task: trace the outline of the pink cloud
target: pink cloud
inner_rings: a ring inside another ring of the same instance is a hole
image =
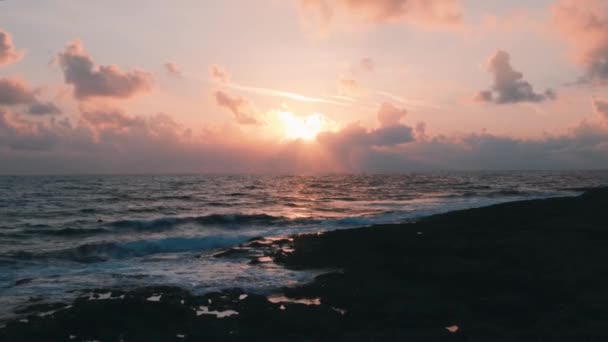
[[[0,78],[0,105],[9,105],[30,104],[34,102],[36,95],[34,90],[30,89],[28,85],[23,81],[19,79],[13,78]]]
[[[63,52],[59,54],[57,59],[64,72],[65,82],[74,86],[74,94],[77,99],[82,100],[93,97],[102,97],[129,98],[139,93],[150,91],[153,84],[153,79],[150,73],[137,70],[129,71],[123,71],[117,65],[97,66],[90,55],[85,51],[83,45],[78,39],[68,44]]]
[[[236,120],[239,124],[246,125],[256,125],[261,123],[251,115],[247,113],[248,109],[250,106],[248,102],[244,99],[240,97],[236,96],[232,96],[223,91],[216,91],[213,95],[218,106],[223,107],[229,110],[234,115]]]
[[[0,29],[0,66],[8,64],[13,63],[19,60],[23,57],[23,53],[16,50],[15,46],[14,46],[11,34],[1,28]]]
[[[377,115],[382,128],[383,127],[387,127],[399,125],[403,119],[405,119],[407,112],[405,109],[400,109],[389,103],[383,103]]]
[[[565,39],[571,44],[574,57],[585,73],[581,80],[583,82],[589,82],[601,84],[608,84],[608,2],[601,0],[560,0],[552,7],[553,17],[553,21],[561,35]]]

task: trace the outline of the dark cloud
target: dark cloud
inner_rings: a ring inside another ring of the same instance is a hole
[[[4,78],[0,78],[0,105],[11,105],[30,104],[35,102],[36,95],[34,90],[30,89],[25,82],[18,79]]]
[[[532,85],[523,79],[523,74],[513,69],[510,59],[510,55],[506,52],[498,50],[487,62],[487,70],[494,75],[494,83],[491,90],[483,90],[474,95],[473,100],[483,102],[492,102],[498,104],[504,104],[526,102],[538,102],[555,99],[555,92],[549,89],[542,94],[535,92]]]
[[[12,63],[17,61],[21,59],[24,54],[21,52],[17,51],[13,43],[12,36],[7,32],[0,27],[0,66]]]
[[[128,98],[142,92],[148,92],[152,87],[153,83],[153,79],[150,73],[136,70],[130,71],[123,71],[117,65],[96,66],[92,58],[84,49],[81,42],[77,40],[70,43],[63,52],[58,55],[58,62],[64,72],[65,82],[74,86],[74,94],[77,99],[86,99],[92,97],[103,97]]]
[[[0,78],[0,105],[10,106],[27,105],[27,110],[24,114],[39,115],[56,115],[61,114],[61,110],[53,102],[43,102],[37,99],[37,95],[38,91],[32,89],[23,81],[19,79],[5,78]]]
[[[97,129],[107,129],[109,128],[119,130],[129,129],[130,128],[143,125],[143,120],[127,115],[123,111],[115,109],[96,109],[94,110],[86,110],[81,113],[81,118],[93,127]]]
[[[62,113],[61,109],[51,102],[37,102],[30,105],[27,112],[28,114],[37,115],[57,115]]]
[[[608,101],[603,100],[594,98],[593,100],[593,104],[595,112],[605,120],[608,122]]]
[[[412,128],[401,123],[401,121],[406,115],[406,111],[385,102],[381,107],[378,113],[379,128],[369,130],[363,127],[358,123],[351,124],[337,132],[325,132],[318,135],[317,139],[322,146],[333,154],[335,158],[344,168],[349,170],[360,171],[356,165],[360,156],[379,149],[385,149],[412,142],[415,140]]]
[[[214,93],[214,97],[218,105],[227,109],[234,115],[236,120],[239,124],[248,125],[256,125],[261,123],[251,115],[247,113],[249,106],[248,102],[244,99],[240,97],[236,96],[232,96],[222,91],[217,91]]]
[[[608,2],[604,0],[559,0],[553,7],[553,19],[556,26],[563,37],[571,43],[573,51],[579,65],[584,69],[585,73],[579,81],[585,83],[608,84]]]

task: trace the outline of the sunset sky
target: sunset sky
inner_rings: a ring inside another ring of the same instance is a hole
[[[216,172],[253,172],[312,173],[483,169],[581,169],[608,168],[608,0],[183,0],[170,2],[157,0],[103,1],[54,0],[0,0],[0,174]]]

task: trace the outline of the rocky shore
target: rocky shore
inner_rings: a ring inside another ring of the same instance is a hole
[[[299,236],[280,240],[257,239],[241,246],[218,254],[219,258],[249,258],[251,263],[276,262],[293,269],[327,269],[310,284],[286,289],[272,296],[248,293],[237,289],[197,296],[175,287],[149,287],[126,292],[114,289],[95,289],[70,304],[33,304],[21,312],[22,318],[7,323],[0,331],[0,341],[394,341],[608,341],[608,189],[595,189],[577,197],[522,201],[432,216],[414,223],[385,225]]]

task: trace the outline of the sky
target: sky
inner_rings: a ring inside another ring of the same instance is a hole
[[[0,174],[163,173],[287,173],[398,172],[433,170],[608,169],[608,2],[601,0],[276,0],[184,0],[169,2],[159,0],[101,1],[56,0],[0,0]]]

